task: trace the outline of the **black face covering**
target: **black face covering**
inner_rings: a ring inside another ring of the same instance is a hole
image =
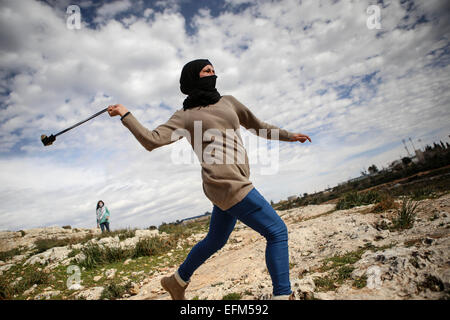
[[[215,88],[217,76],[214,75],[200,78],[199,75],[200,71],[207,65],[213,65],[206,59],[199,59],[187,63],[183,68],[180,79],[180,90],[189,96],[183,102],[184,109],[186,109],[198,106],[204,106],[216,103],[222,97]]]

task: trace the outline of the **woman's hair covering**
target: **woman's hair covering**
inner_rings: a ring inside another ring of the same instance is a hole
[[[212,65],[210,61],[206,59],[198,59],[188,62],[182,69],[180,80],[180,88],[181,92],[189,96],[183,102],[184,109],[186,109],[198,106],[204,106],[213,104],[220,100],[221,96],[215,87],[217,77],[216,75],[199,78],[200,71],[207,65]]]
[[[105,205],[103,201],[101,200],[99,200],[97,204],[96,211],[99,207],[100,202],[104,204],[102,205]]]

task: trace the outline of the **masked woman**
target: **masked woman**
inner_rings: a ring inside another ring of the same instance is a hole
[[[101,227],[102,234],[105,230],[105,228],[108,232],[110,231],[109,226],[109,221],[110,215],[109,211],[102,200],[99,200],[97,204],[96,212],[97,222],[97,228]]]
[[[272,207],[253,185],[249,179],[250,173],[248,158],[239,131],[241,125],[256,135],[269,139],[277,139],[283,141],[312,141],[306,134],[293,133],[261,121],[244,105],[231,95],[221,96],[215,86],[217,77],[213,66],[207,59],[199,59],[187,63],[183,68],[180,79],[180,89],[187,97],[183,103],[183,107],[173,113],[169,120],[153,130],[146,129],[125,106],[118,104],[107,107],[110,116],[120,115],[122,123],[148,151],[177,141],[185,136],[189,141],[201,164],[202,170],[203,191],[213,205],[208,235],[193,247],[184,261],[173,275],[162,278],[161,283],[164,289],[170,293],[172,299],[185,299],[185,291],[195,270],[217,251],[225,245],[238,219],[265,237],[266,241],[265,261],[273,284],[273,299],[294,299],[289,277],[288,231],[283,221]],[[230,130],[234,132],[233,143],[228,143]],[[194,141],[199,136],[202,141]]]

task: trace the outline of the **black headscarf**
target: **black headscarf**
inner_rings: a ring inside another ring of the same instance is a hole
[[[99,207],[100,202],[103,203],[103,207],[105,205],[103,201],[101,200],[99,200],[97,204],[97,206],[96,210],[98,210],[100,206]]]
[[[207,65],[212,65],[208,59],[198,59],[187,63],[182,70],[180,80],[180,90],[188,96],[183,103],[184,109],[187,109],[198,106],[204,106],[213,104],[220,100],[221,96],[215,87],[217,77],[216,75],[199,78],[200,71]]]

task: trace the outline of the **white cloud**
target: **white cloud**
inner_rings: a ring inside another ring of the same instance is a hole
[[[97,16],[94,20],[94,22],[100,23],[105,21],[114,17],[120,13],[127,11],[132,5],[132,3],[128,0],[119,0],[107,3],[106,3],[97,9]]]

